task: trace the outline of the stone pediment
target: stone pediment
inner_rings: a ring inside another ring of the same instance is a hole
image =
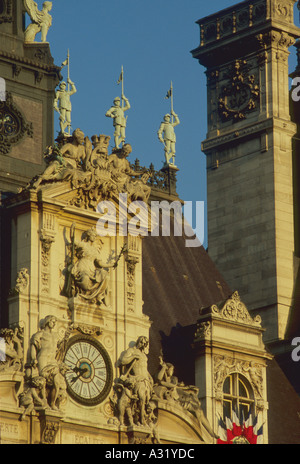
[[[202,310],[200,312],[201,316],[209,315],[214,317],[214,318],[230,322],[235,323],[261,328],[261,317],[258,315],[252,318],[246,306],[242,301],[238,292],[238,290],[232,294],[232,296],[224,302],[221,303]]]
[[[129,201],[141,201],[147,203],[152,189],[147,183],[152,171],[134,171],[127,159],[132,150],[130,145],[126,144],[120,149],[115,149],[109,156],[108,148],[110,137],[103,135],[92,137],[92,141],[85,137],[81,130],[76,129],[71,137],[62,137],[53,147],[48,147],[44,155],[47,166],[42,174],[34,178],[25,189],[35,191],[40,198],[61,202],[69,206],[87,210],[96,211],[99,202],[109,200],[118,201],[121,194],[126,195]]]

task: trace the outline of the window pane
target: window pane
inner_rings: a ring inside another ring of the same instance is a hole
[[[230,376],[226,378],[223,386],[223,393],[228,394],[232,393],[231,392],[231,387],[230,389],[231,382],[231,378]]]
[[[245,385],[244,384],[241,380],[240,378],[239,381],[239,396],[244,398],[248,398],[249,396],[249,394],[247,390]]]
[[[223,416],[225,420],[226,417],[229,418],[232,416],[232,403],[229,401],[224,401],[223,404]]]

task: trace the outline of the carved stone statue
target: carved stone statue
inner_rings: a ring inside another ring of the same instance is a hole
[[[71,137],[69,142],[65,144],[60,148],[57,146],[49,147],[45,156],[46,161],[48,165],[43,173],[37,178],[32,180],[30,184],[26,187],[37,189],[41,184],[52,181],[67,180],[71,180],[72,185],[75,189],[81,180],[82,181],[91,176],[82,169],[90,149],[90,144],[89,139],[85,138],[84,134],[80,129],[76,129]]]
[[[66,128],[68,128],[68,133],[70,133],[71,123],[71,115],[72,107],[70,97],[75,94],[77,90],[74,83],[68,78],[67,82],[60,82],[59,88],[56,92],[54,103],[54,109],[59,113],[59,117],[61,134],[65,133]],[[67,84],[68,83],[71,87],[69,91],[67,88]]]
[[[119,419],[122,424],[124,409],[125,409],[131,423],[132,419],[136,425],[150,425],[153,419],[153,415],[149,417],[148,412],[153,410],[150,403],[153,391],[153,380],[148,371],[148,361],[147,352],[149,341],[145,336],[139,337],[134,346],[126,350],[119,359],[118,363],[121,373],[121,375],[117,382],[117,386],[122,385],[124,393],[119,397]],[[124,408],[124,398],[125,394],[129,399],[129,403]],[[131,406],[131,413],[128,411]]]
[[[0,375],[3,371],[4,373],[11,372],[17,372],[22,371],[24,354],[23,348],[24,332],[24,328],[21,326],[15,329],[0,329],[0,337],[2,340],[0,347]]]
[[[75,296],[77,295],[87,302],[94,302],[100,305],[107,306],[108,282],[108,270],[116,268],[119,260],[124,251],[123,248],[118,258],[112,263],[104,263],[101,258],[101,248],[103,243],[94,228],[88,230],[84,233],[81,241],[72,243],[77,261],[70,264],[68,271],[72,277],[75,292]],[[71,243],[74,239],[74,233],[71,229]]]
[[[177,392],[178,379],[174,375],[174,366],[170,363],[165,363],[160,356],[160,363],[161,369],[157,375],[156,382],[154,389],[155,394],[158,398],[163,399],[169,401],[179,401],[179,396]]]
[[[65,340],[60,338],[59,334],[54,330],[57,322],[56,317],[50,315],[45,318],[44,323],[40,331],[33,335],[30,345],[31,365],[33,370],[37,369],[39,377],[43,377],[46,381],[46,385],[49,391],[48,400],[50,407],[55,410],[59,409],[63,394],[62,391],[66,391],[66,385],[63,374],[64,370],[64,365],[59,360],[60,351],[63,346]]]
[[[171,114],[166,114],[163,121],[160,126],[158,133],[158,137],[160,141],[164,144],[164,149],[165,155],[166,165],[175,165],[176,141],[176,134],[173,128],[180,124],[179,118],[178,118],[177,114],[172,111]],[[174,121],[171,121],[171,117],[174,117]]]
[[[24,411],[22,415],[20,420],[23,421],[26,415],[29,415],[37,406],[43,409],[47,409],[48,405],[46,397],[46,380],[43,376],[38,376],[32,379],[31,379],[29,384],[19,396],[19,406],[24,408]]]
[[[136,170],[132,168],[127,158],[132,151],[131,145],[125,143],[121,149],[114,149],[112,154],[108,155],[109,136],[101,135],[92,137],[92,141],[78,128],[73,132],[72,136],[60,135],[57,140],[57,144],[46,149],[44,156],[47,166],[42,174],[32,179],[25,189],[29,190],[33,189],[38,190],[46,184],[57,182],[70,182],[72,189],[77,191],[69,201],[70,205],[82,208],[90,208],[96,210],[99,202],[114,197],[118,200],[119,193],[126,193],[130,201],[142,201],[147,203],[151,192],[151,187],[148,183],[149,178],[153,176],[153,170],[144,168]]]
[[[121,106],[121,98],[119,97],[115,98],[114,104],[106,113],[106,117],[109,117],[113,119],[113,125],[115,129],[114,136],[115,148],[119,148],[120,144],[125,144],[125,131],[127,123],[127,119],[123,113],[131,108],[130,104],[127,98],[123,94],[122,99],[125,103],[125,106]]]
[[[188,411],[196,417],[201,431],[204,427],[211,437],[218,438],[218,437],[214,432],[211,427],[203,412],[200,401],[198,397],[199,389],[194,386],[186,386],[183,382],[179,383],[177,377],[174,377],[174,366],[169,363],[165,363],[160,356],[160,362],[161,368],[158,374],[154,388],[155,395],[160,399],[175,403],[179,406]]]
[[[41,42],[44,43],[46,42],[48,31],[52,24],[52,18],[49,13],[52,8],[52,2],[46,0],[43,4],[42,10],[39,11],[37,3],[32,0],[24,0],[24,5],[26,10],[30,17],[32,22],[27,28],[25,32],[25,43],[33,43],[37,34],[41,31]]]
[[[123,149],[114,150],[112,154],[109,157],[110,168],[112,173],[112,179],[117,184],[119,192],[127,192],[129,195],[132,201],[138,200],[147,202],[151,192],[151,188],[146,183],[151,174],[150,172],[137,172],[132,169],[128,160],[127,159],[132,151],[132,148],[130,144],[124,144]],[[140,179],[134,180],[131,178],[136,178],[142,176]]]

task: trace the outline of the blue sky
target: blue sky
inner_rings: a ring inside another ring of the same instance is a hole
[[[70,63],[71,79],[75,82],[78,92],[72,98],[72,129],[79,127],[90,137],[95,134],[108,134],[113,138],[112,120],[104,116],[116,96],[120,96],[121,87],[116,84],[123,64],[124,74],[125,94],[132,106],[128,114],[126,141],[132,145],[133,150],[131,160],[140,159],[141,164],[148,167],[152,162],[157,170],[162,167],[164,159],[163,147],[157,137],[157,131],[164,115],[170,111],[170,103],[165,97],[172,80],[174,89],[174,109],[182,122],[176,129],[177,141],[178,191],[181,198],[186,201],[206,201],[206,163],[205,156],[201,151],[201,141],[205,140],[207,127],[206,104],[206,82],[204,70],[189,52],[198,46],[200,41],[200,31],[196,21],[201,18],[237,3],[233,0],[217,0],[209,2],[198,0],[91,0],[84,2],[69,0],[59,1],[53,0],[53,25],[49,32],[48,37],[55,64],[59,65],[66,59],[68,47],[70,51]],[[55,113],[56,131],[58,131],[58,115]],[[64,79],[68,76],[63,71]]]

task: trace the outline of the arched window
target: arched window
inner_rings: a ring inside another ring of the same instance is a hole
[[[253,390],[248,380],[243,376],[237,373],[233,373],[226,378],[223,385],[223,412],[224,420],[226,417],[231,418],[232,416],[232,412],[235,411],[238,415],[240,419],[248,417],[249,413],[254,413],[254,395]]]

